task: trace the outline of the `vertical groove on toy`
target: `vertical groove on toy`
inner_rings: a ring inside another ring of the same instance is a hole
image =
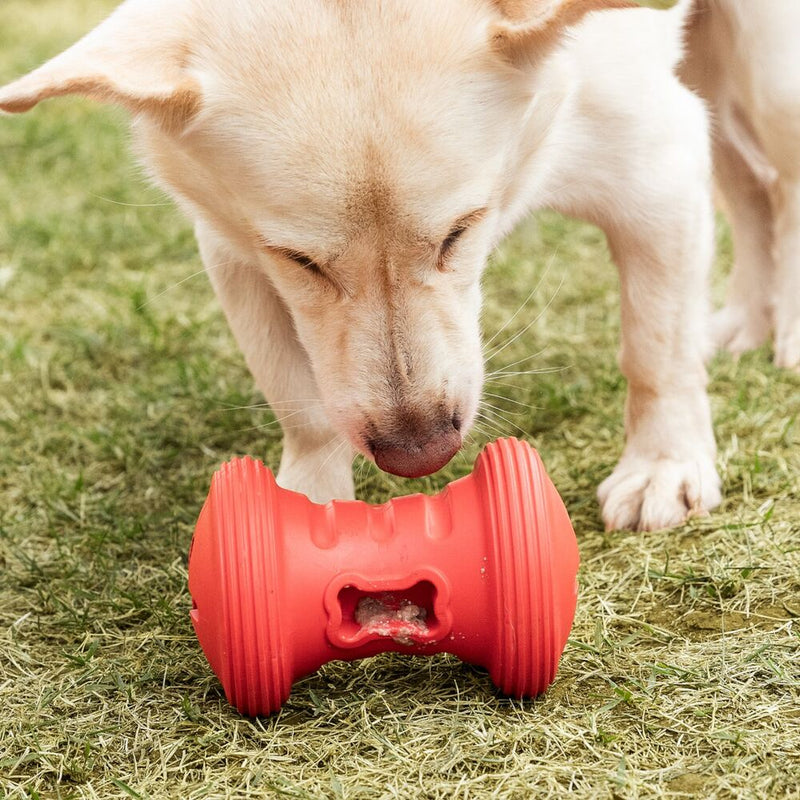
[[[214,476],[215,502],[214,506],[216,519],[215,528],[220,534],[217,538],[220,554],[221,573],[225,579],[224,606],[224,660],[228,677],[227,686],[223,680],[223,686],[230,702],[238,707],[240,697],[238,689],[240,682],[238,664],[242,663],[238,658],[237,645],[241,638],[238,634],[238,602],[240,595],[240,589],[235,568],[239,524],[236,501],[229,497],[227,475],[230,469],[230,465],[223,465],[222,469]]]
[[[533,485],[537,494],[538,519],[540,534],[537,538],[540,555],[540,570],[542,590],[541,605],[542,615],[545,625],[543,639],[546,646],[545,659],[540,672],[540,691],[544,691],[554,680],[560,654],[560,650],[555,643],[557,624],[553,581],[554,569],[551,536],[545,534],[551,529],[550,506],[544,491],[549,487],[549,479],[544,470],[543,464],[538,456],[531,453],[528,458],[535,460],[537,475]]]
[[[236,624],[240,658],[235,662],[239,665],[236,688],[238,705],[249,708],[248,691],[250,666],[249,649],[253,637],[248,627],[245,611],[250,588],[245,565],[247,558],[247,542],[250,537],[251,521],[248,514],[248,508],[245,501],[248,493],[242,490],[247,485],[242,482],[241,460],[232,465],[231,484],[239,488],[235,501],[232,505],[236,508],[237,517],[235,528],[237,536],[233,537],[235,545],[232,567],[236,577],[237,592],[236,615]]]
[[[493,530],[497,551],[498,593],[498,609],[503,609],[498,623],[500,630],[497,666],[498,673],[493,679],[504,693],[515,694],[517,666],[516,659],[520,639],[525,637],[525,631],[519,629],[519,592],[517,577],[514,537],[516,533],[512,511],[514,503],[510,503],[505,484],[504,454],[499,443],[488,446],[485,452],[489,492],[493,500],[494,510]]]
[[[494,647],[491,652],[487,665],[492,682],[499,688],[501,684],[501,677],[504,661],[505,639],[505,599],[503,595],[503,573],[504,567],[502,559],[503,554],[499,532],[502,528],[501,512],[498,506],[490,460],[490,446],[487,446],[479,455],[474,473],[482,490],[481,494],[484,513],[483,527],[488,534],[486,538],[486,545],[493,574],[495,621]]]
[[[248,590],[246,597],[246,615],[250,618],[254,636],[250,643],[247,673],[249,714],[270,713],[280,707],[285,699],[285,670],[279,612],[275,599],[278,595],[275,518],[273,514],[275,483],[261,463],[247,458],[239,461],[242,474],[240,484],[250,490],[246,492],[248,515],[253,524],[246,526],[247,550],[244,554],[249,573]]]
[[[236,596],[230,580],[229,570],[227,568],[226,527],[226,517],[224,509],[224,493],[221,486],[224,466],[214,474],[212,481],[212,487],[209,497],[213,517],[212,530],[222,534],[215,537],[219,566],[219,595],[222,608],[220,614],[223,626],[221,637],[224,643],[223,648],[224,655],[218,663],[218,667],[222,673],[219,677],[227,697],[231,700],[229,689],[232,685],[234,664],[228,655],[231,649],[230,626],[230,604]]]
[[[533,607],[538,623],[534,639],[538,655],[538,660],[532,673],[532,683],[526,690],[533,694],[540,694],[548,687],[554,677],[552,667],[552,655],[550,643],[553,618],[553,612],[550,589],[551,558],[550,560],[546,496],[544,496],[543,476],[540,460],[529,450],[524,454],[530,478],[528,482],[529,490],[528,495],[531,506],[531,522],[535,524],[530,538],[535,566],[531,576],[536,588],[537,599]]]
[[[493,669],[495,681],[504,692],[520,697],[541,694],[554,679],[555,644],[554,603],[552,584],[552,562],[549,537],[545,475],[540,461],[533,451],[515,440],[499,440],[486,448],[485,456],[489,509],[495,543],[498,577],[496,593],[500,612],[497,655]]]
[[[259,698],[266,698],[268,705],[271,701],[270,680],[264,669],[271,653],[271,644],[263,598],[267,588],[265,577],[263,540],[272,538],[268,519],[267,506],[260,490],[262,486],[260,471],[252,461],[242,459],[239,464],[242,475],[242,485],[251,487],[247,494],[247,515],[251,522],[246,531],[247,548],[243,555],[248,573],[248,589],[245,615],[249,620],[253,635],[249,643],[248,674],[248,713],[257,714],[259,707]]]
[[[516,636],[514,657],[512,661],[513,667],[509,692],[519,698],[532,690],[531,674],[532,662],[538,649],[538,637],[533,625],[535,612],[532,608],[532,585],[538,584],[536,572],[531,558],[537,532],[533,521],[534,517],[528,470],[520,469],[519,451],[510,440],[503,439],[498,444],[504,456],[505,473],[503,483],[506,502],[513,511],[510,539],[513,550],[511,568],[514,572],[514,583],[517,594],[516,617],[514,621]]]
[[[537,540],[539,536],[535,502],[532,492],[530,463],[512,442],[503,439],[502,445],[507,455],[507,476],[505,487],[509,503],[516,503],[517,513],[515,517],[514,538],[517,555],[515,562],[517,584],[520,588],[520,596],[518,625],[524,632],[517,641],[516,676],[512,693],[518,697],[537,693],[538,687],[536,679],[543,653],[541,631],[541,611],[534,598],[539,593],[541,585]]]
[[[273,597],[277,579],[276,569],[274,520],[271,499],[274,489],[263,466],[250,459],[236,459],[220,469],[214,480],[214,513],[220,557],[220,575],[225,649],[223,684],[230,701],[250,714],[268,713],[279,708],[288,693],[286,670],[282,652],[279,618]]]
[[[496,607],[498,611],[497,624],[498,628],[496,656],[490,674],[493,681],[502,691],[507,692],[508,680],[507,672],[508,664],[508,654],[512,645],[509,641],[513,628],[509,623],[509,603],[513,595],[507,582],[507,549],[505,545],[505,538],[508,532],[508,523],[502,497],[499,492],[499,486],[491,446],[487,446],[483,454],[487,490],[486,495],[489,508],[490,529],[492,533],[492,545],[495,551],[496,573]]]
[[[540,584],[535,557],[539,530],[536,524],[536,510],[531,490],[531,474],[529,465],[519,447],[509,440],[503,440],[502,445],[507,453],[510,475],[505,484],[508,502],[515,505],[515,542],[520,557],[515,562],[520,599],[519,607],[520,625],[525,633],[518,641],[517,671],[514,694],[521,697],[534,691],[537,655],[541,654],[537,607],[533,599],[534,590]]]
[[[251,713],[250,699],[253,683],[251,650],[255,638],[249,622],[249,610],[252,594],[252,578],[249,574],[249,564],[251,560],[249,550],[249,542],[252,537],[255,520],[252,514],[251,495],[248,484],[248,476],[243,459],[236,459],[231,465],[228,484],[231,488],[232,505],[236,510],[236,547],[234,568],[237,578],[238,591],[237,596],[238,623],[240,634],[240,649],[242,657],[238,661],[237,702]]]
[[[257,465],[266,496],[262,498],[262,512],[265,516],[265,535],[264,542],[268,550],[265,563],[269,564],[269,571],[265,578],[265,586],[266,623],[269,634],[270,649],[267,651],[271,657],[269,663],[263,658],[263,669],[271,689],[268,713],[277,710],[288,698],[291,687],[291,676],[287,665],[282,622],[282,617],[278,603],[279,591],[279,575],[278,532],[276,528],[278,516],[275,511],[279,489],[274,478],[260,461]]]
[[[232,466],[231,484],[238,488],[234,492],[238,514],[235,570],[238,584],[238,624],[241,638],[240,649],[242,657],[239,663],[239,680],[238,691],[239,703],[246,708],[250,708],[250,697],[252,682],[252,651],[254,636],[249,611],[252,592],[252,583],[249,566],[250,558],[249,546],[255,521],[251,513],[251,493],[248,489],[247,474],[242,458],[234,462]]]
[[[227,481],[228,486],[237,487],[239,491],[231,492],[231,508],[235,509],[234,528],[238,535],[231,537],[233,545],[232,551],[231,568],[235,576],[236,597],[235,610],[235,640],[238,644],[236,664],[240,667],[236,672],[236,681],[235,688],[238,706],[246,706],[248,681],[248,640],[243,611],[243,596],[248,588],[247,580],[243,574],[242,565],[247,540],[250,534],[250,526],[246,507],[242,502],[247,493],[243,491],[243,487],[240,477],[236,473],[241,473],[240,461],[236,461],[232,466],[231,480]]]
[[[521,676],[520,669],[520,655],[528,638],[523,626],[523,607],[521,601],[522,588],[519,579],[526,580],[526,564],[520,564],[518,536],[519,526],[518,505],[510,488],[514,478],[513,471],[513,460],[508,459],[502,442],[498,442],[496,462],[498,469],[496,484],[502,493],[503,506],[506,510],[507,520],[504,528],[507,547],[504,563],[505,591],[513,601],[508,619],[504,621],[509,633],[509,646],[505,656],[506,665],[504,687],[506,693],[516,695],[517,685]]]
[[[263,585],[258,582],[255,563],[261,556],[259,543],[263,536],[268,536],[270,531],[262,529],[263,503],[260,509],[257,505],[259,491],[258,478],[260,477],[249,460],[241,459],[237,463],[237,483],[248,490],[240,497],[240,505],[244,507],[248,525],[243,526],[243,545],[240,555],[242,569],[246,571],[246,580],[241,599],[243,617],[248,623],[243,628],[248,639],[245,643],[247,657],[243,667],[248,713],[255,715],[259,696],[269,698],[269,685],[261,686],[261,660],[269,655],[268,642],[262,643],[263,627],[259,623],[259,615],[256,605],[260,600],[263,604]],[[263,608],[260,617],[263,621]]]

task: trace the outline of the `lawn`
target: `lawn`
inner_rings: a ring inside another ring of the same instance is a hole
[[[189,226],[164,197],[146,184],[128,153],[124,114],[76,100],[60,100],[23,117],[0,118],[0,797],[5,798],[473,798],[800,798],[800,376],[773,369],[767,347],[735,361],[721,354],[711,363],[711,391],[725,499],[719,511],[675,530],[644,534],[603,531],[594,491],[621,451],[624,384],[615,364],[619,319],[616,276],[599,231],[546,212],[525,224],[495,253],[486,275],[485,330],[489,339],[521,308],[496,340],[484,417],[463,455],[433,478],[402,482],[357,461],[358,496],[375,502],[417,490],[432,492],[467,471],[483,443],[500,434],[522,435],[538,448],[572,515],[582,554],[578,615],[554,685],[540,700],[515,702],[498,695],[482,671],[449,658],[417,659],[385,656],[354,664],[332,664],[297,685],[285,709],[270,719],[248,720],[230,709],[199,648],[189,622],[186,559],[193,526],[216,465],[244,452],[278,465],[281,434],[256,391],[204,277]],[[114,4],[108,0],[4,0],[0,9],[0,82],[11,78],[80,36]],[[722,221],[714,294],[719,301],[732,252]]]

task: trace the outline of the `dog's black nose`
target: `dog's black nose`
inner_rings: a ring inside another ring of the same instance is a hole
[[[372,438],[369,443],[376,463],[382,470],[401,477],[414,478],[430,474],[444,467],[460,449],[462,443],[460,419],[455,415],[449,418],[437,420],[432,424],[417,417],[410,417],[402,419],[389,427],[385,434]]]

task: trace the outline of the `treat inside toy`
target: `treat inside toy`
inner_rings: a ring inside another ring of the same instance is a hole
[[[385,591],[365,591],[351,585],[345,586],[339,593],[338,598],[342,613],[342,634],[349,639],[361,640],[374,637],[391,639],[400,644],[409,645],[431,640],[431,635],[441,627],[434,611],[435,587],[428,581],[422,580],[407,588]]]
[[[400,644],[413,644],[412,636],[427,633],[428,629],[426,622],[427,613],[426,609],[415,604],[403,597],[399,602],[391,595],[386,595],[382,598],[367,596],[360,599],[355,609],[355,620],[366,633],[390,637]]]

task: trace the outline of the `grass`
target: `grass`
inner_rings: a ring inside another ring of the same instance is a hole
[[[414,490],[433,491],[468,470],[482,442],[500,433],[523,434],[538,447],[571,512],[583,554],[578,612],[557,680],[537,701],[515,702],[497,695],[482,672],[451,659],[377,658],[351,665],[332,664],[298,684],[280,715],[249,721],[229,708],[196,643],[189,623],[186,556],[195,519],[216,465],[233,454],[250,453],[277,465],[281,439],[268,410],[245,407],[260,401],[203,276],[181,282],[201,268],[187,223],[143,182],[127,155],[123,115],[67,99],[0,125],[0,798],[518,798],[571,796],[589,798],[800,798],[800,485],[800,377],[773,368],[767,348],[735,361],[720,355],[711,366],[711,390],[726,500],[715,514],[672,531],[644,534],[603,532],[593,491],[621,451],[624,384],[614,363],[619,324],[616,280],[601,236],[594,228],[545,213],[524,226],[499,249],[487,273],[486,333],[497,331],[540,281],[540,287],[503,336],[507,342],[533,318],[537,322],[496,357],[493,369],[541,352],[520,367],[555,371],[503,377],[486,389],[499,409],[462,457],[434,478],[405,483],[357,465],[359,495],[374,501]],[[0,30],[0,80],[9,78],[76,38],[112,6],[108,0],[4,0]],[[732,254],[721,222],[717,294]]]

